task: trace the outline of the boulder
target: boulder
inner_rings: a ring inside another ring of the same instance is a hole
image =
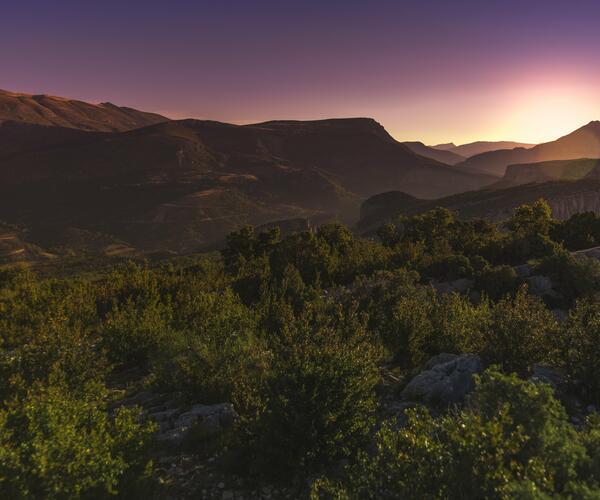
[[[550,367],[537,364],[534,364],[532,371],[533,372],[530,378],[531,381],[545,383],[551,386],[556,389],[563,385],[566,381],[565,375],[558,370]]]
[[[530,277],[532,272],[533,272],[533,268],[531,265],[527,264],[524,264],[514,267],[514,269],[516,273],[519,278],[526,278]]]
[[[554,293],[552,280],[549,277],[541,275],[536,275],[525,278],[529,288],[529,292],[532,294],[540,297],[545,296],[551,296],[556,294]]]
[[[182,443],[190,434],[193,430],[204,437],[209,438],[217,436],[225,429],[231,426],[235,418],[235,412],[231,403],[219,403],[221,404],[209,405],[198,404],[193,405],[191,409],[179,415],[170,428],[158,436],[159,440],[167,442],[177,445]]]
[[[429,370],[433,368],[438,365],[447,363],[456,359],[459,358],[459,355],[448,353],[441,353],[431,358],[430,358],[424,366],[424,370]]]
[[[462,402],[467,394],[473,390],[474,386],[473,375],[482,371],[483,367],[479,357],[471,355],[459,355],[441,354],[431,359],[426,365],[426,369],[410,381],[401,394],[402,400],[419,402],[434,407],[441,407]]]
[[[439,294],[454,293],[458,293],[462,294],[465,293],[474,286],[474,281],[466,278],[462,278],[456,280],[445,282],[436,283],[432,283],[433,286]]]

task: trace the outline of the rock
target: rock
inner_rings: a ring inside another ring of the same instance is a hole
[[[556,294],[554,293],[552,280],[549,277],[540,275],[536,275],[527,278],[526,281],[528,285],[530,293],[537,296],[541,297],[547,295],[551,296]]]
[[[532,266],[528,264],[524,264],[514,267],[514,269],[518,277],[523,279],[526,278],[530,277],[533,270]]]
[[[429,370],[437,365],[446,363],[458,359],[459,355],[448,353],[441,353],[433,357],[428,360],[424,367],[425,370]]]
[[[553,314],[557,322],[561,323],[565,322],[568,318],[568,313],[564,309],[556,308],[551,311]]]
[[[177,409],[171,409],[152,413],[148,413],[148,417],[156,422],[164,422],[172,420],[181,412]]]
[[[233,491],[229,490],[223,492],[222,497],[223,500],[230,500],[234,498],[234,495]]]
[[[468,297],[471,303],[475,304],[479,304],[481,302],[482,298],[481,292],[480,292],[476,290],[470,290],[468,294]]]
[[[432,285],[436,290],[439,294],[454,293],[465,293],[474,286],[474,281],[465,278],[461,278],[453,281],[437,283],[432,283]]]
[[[158,439],[162,441],[177,445],[181,444],[186,437],[191,433],[192,429],[204,437],[210,438],[219,435],[221,432],[232,424],[235,418],[235,413],[232,405],[228,403],[220,403],[222,404],[208,405],[196,404],[188,411],[180,414],[173,424],[171,429],[158,435]]]
[[[540,382],[548,384],[556,389],[565,383],[565,376],[559,371],[553,368],[537,364],[533,364],[533,372],[529,380],[536,382]]]
[[[465,355],[457,356],[453,358],[446,353],[445,358],[439,355],[429,361],[425,366],[432,367],[425,370],[411,380],[401,393],[403,401],[411,401],[420,402],[430,406],[444,406],[462,402],[467,394],[473,390],[474,386],[473,375],[482,371],[482,364],[479,356]],[[436,358],[442,361],[436,364]]]

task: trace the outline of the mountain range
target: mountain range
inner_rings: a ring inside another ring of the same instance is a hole
[[[473,156],[456,166],[472,172],[485,173],[500,177],[504,175],[507,165],[540,162],[554,160],[564,160],[584,158],[600,158],[600,121],[593,121],[565,136],[550,142],[539,144],[529,149],[524,148],[506,149],[487,152]]]
[[[74,128],[79,130],[112,132],[129,130],[166,121],[168,119],[158,114],[144,112],[126,107],[120,107],[110,103],[93,104],[65,98],[45,95],[34,95],[12,92],[0,89],[0,123],[10,121],[40,125]]]
[[[480,190],[462,193],[433,200],[424,200],[399,191],[390,191],[378,194],[365,201],[361,207],[361,218],[357,226],[363,231],[372,230],[387,221],[393,220],[399,215],[411,215],[432,209],[439,206],[455,210],[463,217],[483,217],[493,220],[503,220],[510,216],[513,209],[519,205],[533,202],[540,198],[546,199],[553,210],[554,218],[565,219],[578,212],[591,211],[600,213],[600,159],[578,159],[576,160],[556,160],[538,163],[509,165],[503,178],[499,181]]]
[[[453,143],[440,144],[429,147],[434,149],[451,152],[463,157],[466,158],[491,151],[505,149],[524,148],[528,149],[534,146],[534,144],[522,143],[510,141],[478,141],[470,143],[464,144],[457,146]]]
[[[30,242],[58,249],[76,242],[83,249],[118,245],[148,251],[187,252],[217,246],[226,234],[242,224],[265,224],[278,220],[296,218],[356,220],[361,202],[369,196],[390,189],[401,189],[421,198],[434,198],[486,186],[496,180],[492,176],[461,170],[422,156],[392,138],[378,122],[365,118],[312,121],[276,121],[242,126],[210,121],[188,120],[171,121],[161,116],[106,104],[94,105],[60,98],[3,92],[0,132],[0,220],[26,229]]]
[[[362,214],[359,227],[386,220],[398,213],[413,213],[439,205],[460,210],[467,216],[487,215],[498,219],[517,203],[546,195],[563,216],[578,207],[600,209],[600,168],[600,122],[593,122],[558,140],[532,147],[492,151],[465,158],[455,151],[474,151],[459,146],[429,147],[420,142],[401,143],[393,138],[381,125],[371,118],[352,118],[309,121],[275,121],[246,125],[197,120],[171,120],[162,116],[112,104],[93,104],[56,97],[0,91],[0,261],[46,259],[55,254],[135,255],[167,252],[184,253],[220,247],[226,234],[244,224],[297,228],[334,219],[354,224]]]

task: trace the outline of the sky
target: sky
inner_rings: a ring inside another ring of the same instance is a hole
[[[600,2],[596,0],[446,1],[330,0],[279,1],[255,0],[101,0],[0,0],[0,85],[2,89],[35,94],[45,93],[95,102],[108,101],[178,118],[210,119],[242,124],[277,119],[314,119],[361,116],[374,117],[398,140],[419,140],[429,144],[452,141],[458,144],[478,140],[515,140],[534,143],[552,140],[600,117]]]

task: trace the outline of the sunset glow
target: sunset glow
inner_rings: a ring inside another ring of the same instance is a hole
[[[272,1],[193,2],[188,0],[169,2],[107,2],[92,4],[70,1],[55,3],[27,0],[6,4],[0,24],[1,88],[33,93],[48,93],[99,102],[108,101],[153,110],[174,118],[192,117],[239,123],[249,123],[275,119],[316,119],[334,117],[368,116],[380,121],[398,140],[417,140],[428,143],[510,139],[526,142],[550,141],[600,116],[600,61],[598,57],[600,4],[585,0],[574,4],[560,1],[508,2],[377,2],[377,7],[356,1],[308,2],[294,5]]]

